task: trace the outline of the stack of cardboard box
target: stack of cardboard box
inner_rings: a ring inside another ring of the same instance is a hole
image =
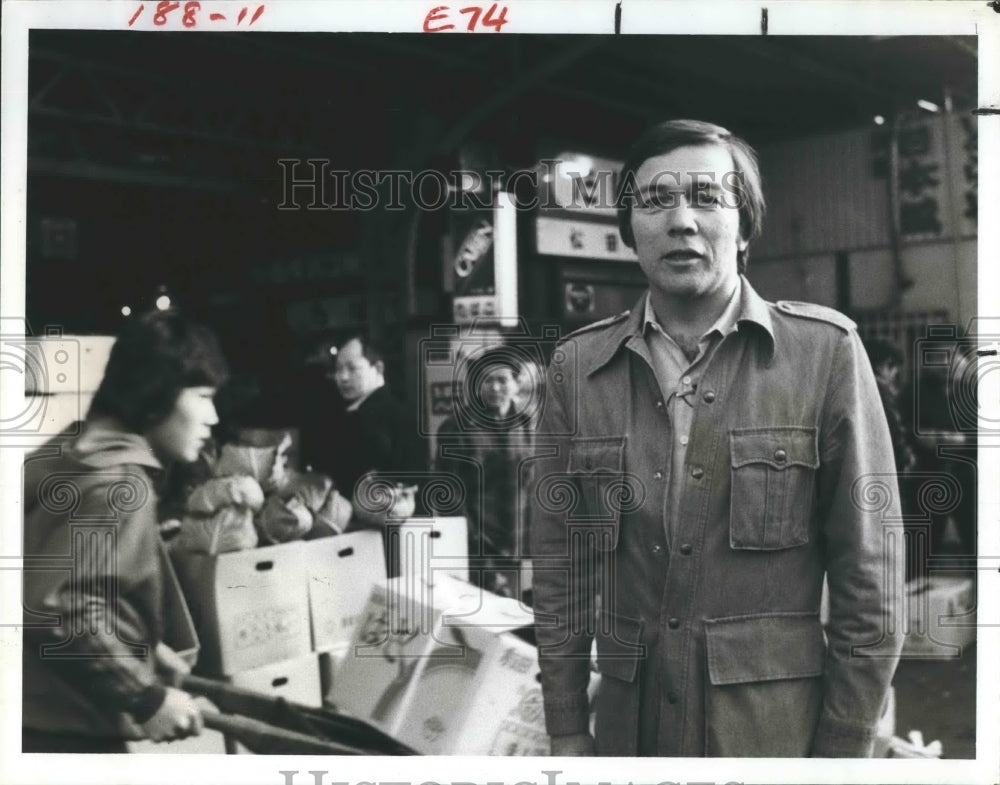
[[[535,648],[516,633],[532,625],[532,612],[515,600],[500,597],[442,573],[430,577],[405,575],[373,590],[352,645],[328,696],[329,703],[367,720],[423,754],[502,755],[548,755]]]
[[[227,680],[240,687],[308,706],[319,707],[336,682],[338,669],[355,638],[355,630],[374,588],[385,591],[387,574],[382,534],[376,531],[363,531],[310,541],[300,541],[215,555],[175,551],[172,559],[202,644],[197,673]],[[468,575],[465,519],[411,519],[403,522],[392,536],[400,546],[402,572],[407,580],[422,581],[428,574]]]

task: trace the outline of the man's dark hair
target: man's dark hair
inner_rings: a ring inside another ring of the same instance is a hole
[[[621,170],[620,182],[625,183],[627,178],[634,179],[636,172],[646,160],[686,146],[720,145],[729,151],[734,161],[738,192],[734,195],[738,201],[741,237],[748,242],[760,236],[765,208],[761,177],[754,149],[744,140],[720,126],[702,121],[682,119],[663,122],[646,130],[631,147]],[[635,242],[630,223],[633,199],[624,198],[617,205],[619,230],[624,243],[634,250]],[[746,273],[749,254],[748,249],[738,252],[738,269],[741,275]]]
[[[173,409],[180,393],[185,388],[202,386],[219,388],[228,378],[228,368],[215,335],[206,327],[190,320],[175,309],[163,311],[156,310],[130,318],[112,348],[102,381],[92,401],[88,416],[101,415],[115,417],[129,432],[142,433],[166,419]]]
[[[373,365],[379,362],[384,363],[385,357],[381,346],[363,334],[359,333],[350,335],[339,343],[338,351],[343,349],[348,343],[355,340],[359,342],[363,356]]]

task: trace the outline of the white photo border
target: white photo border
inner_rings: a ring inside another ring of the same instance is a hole
[[[998,650],[1000,583],[1000,483],[987,481],[1000,476],[1000,445],[981,439],[979,457],[979,614],[976,760],[954,760],[590,759],[438,757],[365,758],[145,755],[113,756],[21,755],[20,748],[20,620],[21,480],[23,445],[4,443],[3,426],[24,402],[23,381],[17,374],[1,373],[0,382],[0,661],[0,782],[15,785],[72,782],[84,785],[111,783],[191,783],[297,785],[340,783],[537,783],[543,785],[577,783],[740,782],[848,783],[995,783],[1000,775],[1000,676]],[[769,35],[978,35],[979,47],[979,107],[990,112],[979,116],[979,215],[1000,216],[1000,57],[1000,15],[985,2],[951,2],[784,0],[756,3],[695,0],[623,0],[620,11],[621,33],[760,35],[762,7],[767,9]],[[42,28],[125,29],[140,0],[4,0],[2,40],[2,195],[0,311],[6,329],[25,315],[28,30]],[[270,0],[254,31],[360,31],[419,32],[428,10],[448,0],[334,3],[311,0]],[[509,0],[509,25],[504,33],[615,33],[615,1]],[[979,220],[978,253],[979,315],[1000,317],[1000,220]],[[133,29],[155,29],[151,21],[155,0],[146,0],[146,13]],[[983,415],[991,421],[1000,420],[1000,401],[986,400]],[[234,14],[251,3],[220,0],[211,4]]]

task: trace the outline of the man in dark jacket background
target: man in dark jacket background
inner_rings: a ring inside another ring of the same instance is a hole
[[[375,487],[365,482],[358,484],[363,478],[382,475],[391,486],[409,486],[427,467],[427,457],[423,452],[417,434],[415,421],[392,395],[386,385],[384,355],[374,343],[362,335],[355,335],[344,341],[335,352],[335,362],[325,375],[336,384],[341,400],[331,402],[323,411],[316,413],[317,425],[311,432],[303,433],[304,462],[316,470],[330,475],[343,496],[353,503],[356,519],[376,515],[382,509],[382,483]]]

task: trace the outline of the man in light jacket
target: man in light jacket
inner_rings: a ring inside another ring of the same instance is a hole
[[[572,333],[552,356],[538,450],[533,489],[532,549],[535,607],[546,720],[554,755],[868,757],[902,643],[897,604],[902,586],[898,493],[890,438],[873,375],[853,322],[833,310],[812,304],[764,301],[744,278],[749,242],[760,233],[764,203],[754,150],[723,127],[683,119],[654,126],[636,142],[624,163],[618,216],[621,236],[636,252],[650,287],[632,310]],[[594,638],[601,680],[594,739],[588,730],[588,662]],[[830,587],[830,620],[825,636],[818,612],[824,574]]]

